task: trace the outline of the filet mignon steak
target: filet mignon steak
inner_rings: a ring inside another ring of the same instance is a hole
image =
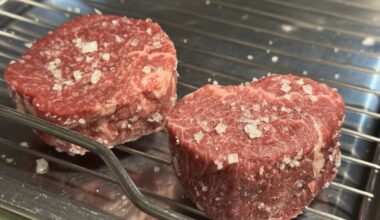
[[[333,89],[324,84],[318,83],[309,79],[290,75],[271,75],[256,81],[238,86],[207,85],[185,97],[177,103],[169,116],[168,125],[172,161],[177,175],[190,197],[199,208],[204,211],[213,219],[287,219],[297,216],[321,189],[326,184],[334,179],[340,162],[340,155],[338,138],[344,114],[345,105],[341,96]]]
[[[148,20],[138,20],[108,15],[90,14],[67,22],[34,44],[19,60],[11,62],[5,72],[5,78],[9,85],[11,95],[16,101],[18,110],[35,115],[48,121],[73,130],[106,145],[111,146],[134,140],[142,136],[162,129],[166,120],[166,116],[174,104],[176,97],[177,65],[176,52],[173,44],[158,24]],[[37,133],[45,142],[62,150],[77,154],[84,154],[84,149],[51,136],[44,133]]]

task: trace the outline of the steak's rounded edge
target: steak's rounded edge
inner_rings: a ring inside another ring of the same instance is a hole
[[[287,219],[297,216],[302,210],[318,193],[326,185],[334,179],[340,162],[339,134],[344,114],[344,101],[334,89],[306,78],[289,75],[272,75],[248,84],[239,86],[229,86],[207,85],[181,99],[173,109],[168,119],[169,139],[173,165],[176,173],[189,196],[197,206],[213,219]]]
[[[159,25],[149,20],[141,20],[109,15],[90,14],[76,18],[65,23],[32,45],[30,49],[25,52],[19,60],[13,62],[6,68],[5,77],[10,89],[10,93],[17,105],[19,111],[35,115],[48,121],[73,130],[110,147],[129,141],[135,140],[144,135],[161,130],[166,122],[166,117],[176,100],[177,64],[176,53],[173,43]],[[60,150],[67,151],[74,154],[84,154],[87,150],[37,131],[38,136],[44,141]]]

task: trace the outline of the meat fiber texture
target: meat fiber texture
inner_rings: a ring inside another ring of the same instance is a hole
[[[32,114],[53,123],[70,129],[110,147],[125,142],[135,140],[142,136],[162,129],[165,123],[167,115],[174,104],[176,97],[177,65],[176,52],[172,42],[159,25],[149,20],[138,20],[108,15],[90,14],[67,22],[34,44],[19,60],[11,62],[5,72],[5,78],[9,85],[11,95],[17,103],[17,110]],[[44,141],[62,151],[66,151],[75,154],[84,154],[87,150],[66,142],[44,133],[38,132],[39,137]]]
[[[342,123],[345,105],[342,98],[334,89],[306,78],[289,75],[271,75],[241,86],[206,85],[197,91],[186,96],[176,104],[168,120],[168,126],[173,166],[182,184],[196,205],[213,219],[287,219],[297,216],[321,189],[336,177],[337,168],[340,164],[339,133]]]

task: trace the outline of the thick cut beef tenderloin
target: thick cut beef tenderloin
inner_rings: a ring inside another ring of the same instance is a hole
[[[341,97],[334,89],[306,78],[289,75],[273,75],[245,85],[233,86],[207,85],[195,92],[186,96],[176,104],[168,118],[168,126],[173,166],[181,182],[196,205],[214,219],[287,219],[297,216],[321,189],[325,185],[334,179],[340,162],[340,155],[338,139],[344,113],[344,103]]]
[[[5,78],[9,85],[11,95],[15,100],[20,111],[32,114],[51,122],[78,132],[92,139],[109,146],[113,146],[125,142],[134,140],[144,135],[160,130],[164,124],[168,113],[175,102],[177,74],[176,70],[177,60],[174,45],[158,24],[154,23],[150,20],[136,20],[117,16],[90,14],[72,20],[64,24],[37,42],[18,60],[9,65],[5,72]],[[86,150],[43,133],[37,133],[44,141],[62,150],[77,154],[83,154]]]

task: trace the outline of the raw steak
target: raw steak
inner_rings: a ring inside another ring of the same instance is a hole
[[[325,185],[334,179],[340,162],[340,155],[338,139],[344,113],[344,103],[341,97],[334,89],[306,78],[289,75],[272,75],[254,82],[238,86],[207,85],[195,92],[186,96],[176,104],[168,118],[168,125],[172,158],[175,171],[190,197],[198,207],[214,219],[287,219],[297,216],[321,189]]]
[[[9,65],[5,72],[5,77],[10,87],[11,96],[16,100],[18,110],[35,115],[53,123],[73,130],[110,147],[118,144],[137,139],[142,136],[159,130],[163,127],[168,113],[175,102],[177,74],[176,70],[177,60],[174,45],[158,24],[154,23],[150,20],[136,20],[117,16],[90,14],[72,20],[64,24],[37,42],[18,60]],[[62,150],[77,154],[84,154],[86,150],[43,133],[37,133],[45,142]]]

